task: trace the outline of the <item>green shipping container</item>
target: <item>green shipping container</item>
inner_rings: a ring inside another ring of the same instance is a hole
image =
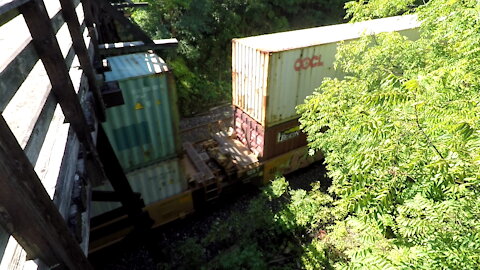
[[[138,53],[107,58],[112,71],[105,73],[105,82],[118,81],[124,100],[124,104],[106,109],[107,120],[103,125],[104,129],[125,172],[131,171],[164,160],[176,157],[180,150],[180,145],[178,133],[178,125],[179,121],[175,87],[173,76],[164,61],[158,55],[147,53]]]

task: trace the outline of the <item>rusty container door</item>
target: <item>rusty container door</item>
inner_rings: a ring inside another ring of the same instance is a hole
[[[235,107],[234,118],[234,122],[235,132],[238,140],[257,156],[259,158],[263,157],[264,149],[264,129],[262,125],[242,110],[242,109]]]
[[[261,160],[270,159],[295,149],[306,145],[307,143],[305,134],[300,129],[298,119],[294,119],[272,127],[264,128],[260,123],[256,121],[241,109],[235,107],[235,118],[234,122],[235,132],[238,140],[257,156]]]
[[[269,65],[270,53],[259,50],[249,44],[247,44],[241,39],[234,39],[232,42],[232,104],[240,108],[256,121],[264,125],[267,96],[267,85]]]

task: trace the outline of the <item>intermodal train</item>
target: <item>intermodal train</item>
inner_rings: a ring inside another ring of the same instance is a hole
[[[341,77],[346,75],[333,67],[338,44],[363,36],[395,31],[410,39],[416,39],[419,35],[418,29],[419,23],[414,16],[408,15],[348,24],[342,24],[243,38],[232,40],[232,104],[212,111],[208,114],[180,121],[176,101],[175,84],[172,73],[167,64],[154,53],[140,53],[116,56],[107,58],[110,70],[104,73],[104,81],[121,89],[121,96],[112,99],[107,110],[107,120],[103,126],[133,190],[141,195],[146,205],[144,209],[154,221],[154,228],[194,212],[197,201],[207,202],[215,200],[224,189],[234,184],[251,182],[263,185],[279,174],[287,174],[321,159],[321,152],[313,156],[308,155],[306,137],[299,128],[298,115],[295,108],[320,85],[324,77]],[[121,239],[133,228],[111,229],[112,225],[126,216],[106,220],[108,213],[120,207],[120,203],[106,202],[93,202],[93,210],[90,253]],[[109,184],[101,184],[93,189],[99,191],[113,190]]]

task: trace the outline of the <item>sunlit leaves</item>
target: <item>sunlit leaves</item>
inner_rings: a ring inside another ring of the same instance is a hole
[[[358,245],[345,248],[351,262],[338,264],[346,269],[371,269],[364,262],[377,262],[387,269],[393,267],[423,269],[473,269],[480,261],[479,252],[474,248],[480,244],[478,237],[480,218],[479,208],[480,150],[480,66],[478,21],[480,16],[480,1],[459,1],[435,0],[419,6],[415,11],[423,22],[419,40],[408,40],[397,34],[384,34],[343,44],[337,53],[337,67],[343,69],[347,75],[343,80],[325,80],[319,89],[298,109],[302,114],[301,123],[308,135],[310,147],[323,152],[333,184],[330,191],[339,197],[336,206],[350,213],[352,220],[359,220],[349,226],[369,225],[378,230],[378,238],[373,242],[380,244],[393,237],[395,243],[382,250],[350,230],[348,238],[357,240]],[[354,19],[382,16],[406,11],[413,1],[372,1],[352,2],[348,4]],[[401,257],[397,251],[396,260],[389,260],[390,252],[400,250],[412,250],[413,257]],[[325,127],[329,127],[328,132],[320,133]],[[338,226],[331,231],[340,230]]]
[[[411,10],[415,5],[419,1],[413,0],[354,0],[346,3],[345,7],[347,11],[347,17],[351,17],[351,21],[360,21],[391,16],[399,15]]]

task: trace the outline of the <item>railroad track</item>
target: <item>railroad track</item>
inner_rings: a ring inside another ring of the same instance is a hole
[[[185,118],[180,121],[180,135],[182,142],[190,142],[194,143],[198,142],[212,138],[212,134],[227,129],[233,125],[233,110],[231,105],[220,105],[222,106],[215,107],[209,110],[208,112],[197,115],[193,117]]]

